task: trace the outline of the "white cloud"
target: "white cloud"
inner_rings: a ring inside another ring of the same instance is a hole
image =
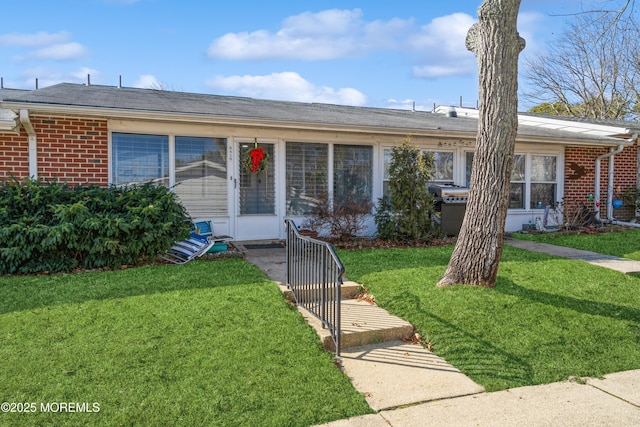
[[[67,60],[76,59],[83,56],[87,53],[86,49],[80,43],[74,42],[62,44],[56,44],[42,48],[31,53],[26,57],[29,59],[40,59],[63,60]]]
[[[309,82],[294,72],[283,72],[262,76],[253,76],[249,75],[239,76],[218,76],[206,81],[209,86],[216,89],[233,92],[239,95],[263,99],[286,100],[302,102],[314,102],[361,106],[366,104],[366,96],[358,90],[351,88],[344,88],[336,89],[324,86],[317,86]]]
[[[50,33],[41,31],[36,33],[27,34],[15,33],[9,33],[0,35],[0,45],[26,47],[30,47],[45,46],[63,43],[69,40],[70,36],[67,32]]]
[[[6,46],[27,49],[27,53],[15,55],[12,59],[16,61],[35,60],[73,60],[84,56],[88,53],[86,49],[81,43],[70,41],[71,36],[67,31],[62,31],[55,33],[41,31],[34,33],[9,33],[0,35],[0,46]]]
[[[309,36],[322,35],[340,35],[355,33],[362,24],[361,18],[363,13],[360,9],[346,10],[331,9],[315,13],[307,12],[286,18],[283,23],[283,28],[277,34],[294,38],[307,35]]]
[[[164,86],[154,75],[146,74],[142,75],[134,82],[133,87],[138,88],[153,88],[151,89],[161,88]]]
[[[446,65],[433,65],[413,66],[412,71],[413,75],[417,77],[432,78],[446,77],[466,75],[470,74],[477,69],[474,64],[468,64],[466,60],[465,63],[458,65],[454,64]]]
[[[207,51],[209,58],[236,60],[296,59],[313,60],[325,60],[366,55],[373,52],[394,51],[412,55],[416,64],[413,69],[414,77],[431,78],[473,74],[476,68],[475,57],[465,49],[466,34],[475,21],[473,17],[462,12],[436,18],[420,28],[416,28],[413,19],[394,18],[387,21],[364,21],[361,9],[345,10],[332,9],[315,13],[307,12],[286,18],[277,32],[262,30],[250,32],[228,33],[214,40]]]
[[[410,110],[414,109],[415,103],[414,99],[409,99],[399,100],[391,98],[386,101],[386,103],[385,108],[398,109],[406,110]]]
[[[433,19],[429,24],[422,26],[419,33],[410,40],[411,47],[420,54],[422,65],[413,66],[413,74],[418,77],[432,78],[471,74],[477,69],[473,53],[467,51],[465,46],[466,34],[475,21],[472,16],[462,13],[456,13]]]
[[[307,12],[285,19],[281,29],[275,33],[264,30],[259,30],[252,32],[228,33],[214,40],[209,47],[207,53],[210,58],[242,60],[254,60],[292,58],[310,60],[322,60],[361,55],[375,49],[388,48],[396,43],[398,37],[409,30],[413,24],[412,20],[393,19],[387,22],[377,21],[368,23],[362,20],[362,13],[360,9],[346,10],[331,9],[315,13]]]
[[[428,24],[421,27],[420,32],[411,42],[414,48],[419,50],[428,49],[434,49],[449,56],[454,56],[466,52],[465,41],[467,33],[471,26],[475,23],[475,19],[469,15],[464,13],[456,13],[449,15],[435,18]]]
[[[529,54],[536,52],[544,48],[544,41],[537,38],[537,34],[541,34],[541,28],[545,28],[546,17],[542,13],[534,12],[520,12],[518,15],[518,29],[520,36],[524,38],[526,42],[525,52]],[[549,34],[548,30],[543,33]]]
[[[87,82],[87,75],[90,74],[92,83],[98,83],[101,77],[101,73],[97,70],[86,67],[82,67],[74,71],[64,72],[56,69],[45,67],[35,67],[24,70],[21,75],[22,80],[14,84],[14,87],[21,88],[31,89],[35,88],[35,80],[38,79],[38,87],[41,88],[65,82],[75,82],[83,84]]]
[[[83,81],[87,82],[87,76],[90,76],[91,82],[97,82],[101,75],[100,71],[90,68],[86,67],[82,67],[77,71],[70,73],[74,78]]]
[[[37,79],[39,88],[50,86],[64,81],[64,75],[59,72],[59,71],[44,67],[35,67],[24,70],[21,74],[22,82],[15,87],[30,89],[35,89],[36,79]]]

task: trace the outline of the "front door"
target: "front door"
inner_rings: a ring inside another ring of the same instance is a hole
[[[281,225],[278,214],[276,192],[276,144],[272,142],[266,142],[254,140],[241,140],[237,142],[238,162],[238,167],[236,191],[236,240],[256,240],[279,239]]]

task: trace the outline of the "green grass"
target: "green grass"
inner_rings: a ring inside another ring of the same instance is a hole
[[[489,391],[565,380],[572,376],[598,377],[608,373],[640,368],[640,279],[578,261],[561,259],[505,246],[496,289],[460,286],[439,289],[435,285],[446,269],[452,247],[439,248],[383,249],[339,252],[350,279],[362,284],[376,297],[378,304],[394,314],[416,325],[420,333],[434,345],[434,352],[461,370]]]
[[[37,404],[51,402],[98,402],[99,413],[0,413],[0,425],[140,425],[305,426],[371,412],[363,397],[354,389],[348,378],[334,366],[332,354],[321,349],[319,339],[294,309],[287,304],[274,283],[267,280],[257,268],[241,260],[230,259],[213,262],[200,261],[181,266],[151,266],[121,271],[33,277],[0,277],[0,402],[33,402]]]
[[[616,256],[640,261],[640,229],[627,230],[629,231],[592,234],[581,233],[577,234],[554,233],[532,234],[513,233],[512,237],[517,239],[528,240],[585,250]]]

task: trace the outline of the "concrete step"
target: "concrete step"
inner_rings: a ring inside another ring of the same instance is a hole
[[[354,282],[350,281],[345,281],[341,287],[341,298],[345,299],[349,299],[357,295],[359,291],[360,285]],[[286,286],[281,283],[283,282],[278,282],[281,291],[288,300],[293,302],[294,300],[293,295],[291,289]],[[313,288],[310,290],[306,292],[310,292],[309,293],[313,292]]]
[[[355,299],[343,299],[341,303],[341,316],[342,322],[341,345],[342,349],[392,341],[400,341],[411,338],[413,334],[413,327],[409,322],[390,314],[385,310],[371,303]],[[323,328],[321,322],[312,314],[301,306],[297,307],[305,319],[317,332],[325,349],[329,351],[335,351],[335,346],[327,330]]]

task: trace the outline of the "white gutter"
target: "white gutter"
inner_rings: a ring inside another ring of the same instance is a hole
[[[37,158],[37,142],[35,130],[30,120],[29,111],[25,109],[21,109],[19,113],[19,118],[22,125],[27,133],[28,137],[28,151],[29,173],[29,177],[36,179],[38,175]]]
[[[612,206],[613,194],[614,170],[614,156],[622,151],[626,146],[633,145],[638,137],[638,133],[634,133],[631,138],[625,141],[626,143],[621,144],[616,148],[609,151],[609,152],[597,157],[595,163],[594,192],[594,209],[597,221],[601,221],[600,210],[601,205],[600,200],[600,186],[601,164],[601,159],[609,158],[607,195],[607,205],[606,212],[608,221],[613,221],[613,210]]]

